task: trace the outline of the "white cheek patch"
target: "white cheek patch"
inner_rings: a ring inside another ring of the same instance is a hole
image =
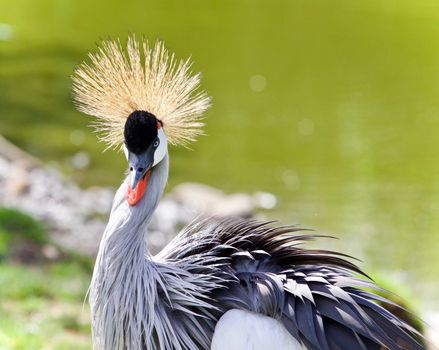
[[[159,128],[161,129],[158,129],[158,137],[160,141],[158,148],[155,150],[154,157],[154,162],[153,166],[157,165],[165,156],[167,152],[167,141],[166,136],[163,130],[163,128]]]
[[[129,159],[129,152],[125,144],[123,144],[123,151],[125,156],[128,161]]]

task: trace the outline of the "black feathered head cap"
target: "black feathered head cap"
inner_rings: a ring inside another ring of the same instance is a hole
[[[157,137],[158,133],[158,127],[161,126],[161,122],[152,114],[145,111],[135,111],[130,114],[126,121],[124,128],[124,133],[125,145],[130,152],[137,154],[143,153]]]

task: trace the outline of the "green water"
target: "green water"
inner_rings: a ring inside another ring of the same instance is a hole
[[[203,86],[213,97],[213,105],[207,116],[206,134],[191,150],[171,149],[172,164],[170,186],[185,181],[205,182],[228,191],[270,191],[279,196],[279,207],[268,215],[287,223],[296,222],[342,239],[322,242],[321,246],[338,249],[361,258],[366,269],[403,285],[422,306],[435,305],[439,294],[439,110],[439,4],[436,0],[400,1],[381,0],[197,1],[170,1],[0,0],[0,133],[48,163],[55,163],[83,186],[119,184],[124,166],[123,156],[103,151],[104,145],[98,143],[87,127],[90,120],[74,110],[70,96],[70,77],[73,69],[100,38],[119,36],[123,38],[130,32],[142,34],[151,39],[161,38],[181,57],[193,56],[195,70],[203,71]],[[86,152],[92,162],[87,169],[73,170],[70,160],[77,152]]]

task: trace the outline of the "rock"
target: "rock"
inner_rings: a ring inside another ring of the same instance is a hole
[[[17,196],[21,195],[28,191],[30,186],[30,182],[25,167],[21,165],[17,165],[12,171],[5,184],[7,191]]]
[[[58,248],[51,244],[45,244],[42,248],[42,253],[43,255],[47,260],[54,261],[60,258],[61,254]]]
[[[243,193],[239,193],[228,195],[221,191],[212,187],[206,185],[194,183],[184,183],[175,187],[170,196],[183,206],[197,214],[222,216],[235,215],[245,217],[249,217],[254,215],[255,209],[264,208],[272,209],[276,203],[276,197],[270,193],[260,192],[256,192],[253,196]]]
[[[97,250],[99,239],[105,227],[105,220],[101,217],[109,213],[114,193],[112,189],[103,189],[82,190],[75,184],[67,181],[60,172],[53,168],[46,167],[14,146],[6,143],[2,138],[1,143],[2,148],[0,154],[0,206],[16,208],[29,214],[43,222],[49,230],[53,242],[67,249],[76,251],[82,254],[93,255]],[[97,213],[101,218],[96,220],[89,219]]]
[[[275,195],[271,193],[259,191],[255,192],[253,196],[255,205],[259,207],[260,208],[268,210],[273,209],[277,204],[277,199]]]

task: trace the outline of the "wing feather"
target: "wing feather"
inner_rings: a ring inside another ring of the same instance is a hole
[[[193,223],[183,230],[155,259],[173,263],[200,276],[200,283],[209,275],[210,287],[204,289],[207,294],[206,302],[212,304],[219,313],[211,313],[217,318],[231,309],[242,309],[270,316],[280,321],[292,336],[308,349],[325,350],[371,349],[408,350],[420,350],[425,348],[414,339],[420,335],[404,322],[375,302],[393,303],[373,292],[381,290],[352,261],[351,257],[336,252],[304,248],[302,244],[321,236],[310,233],[304,233],[296,226],[276,227],[273,222],[265,222],[235,218],[210,218]],[[190,325],[193,331],[199,329],[199,325]],[[196,339],[200,344],[203,339]]]

